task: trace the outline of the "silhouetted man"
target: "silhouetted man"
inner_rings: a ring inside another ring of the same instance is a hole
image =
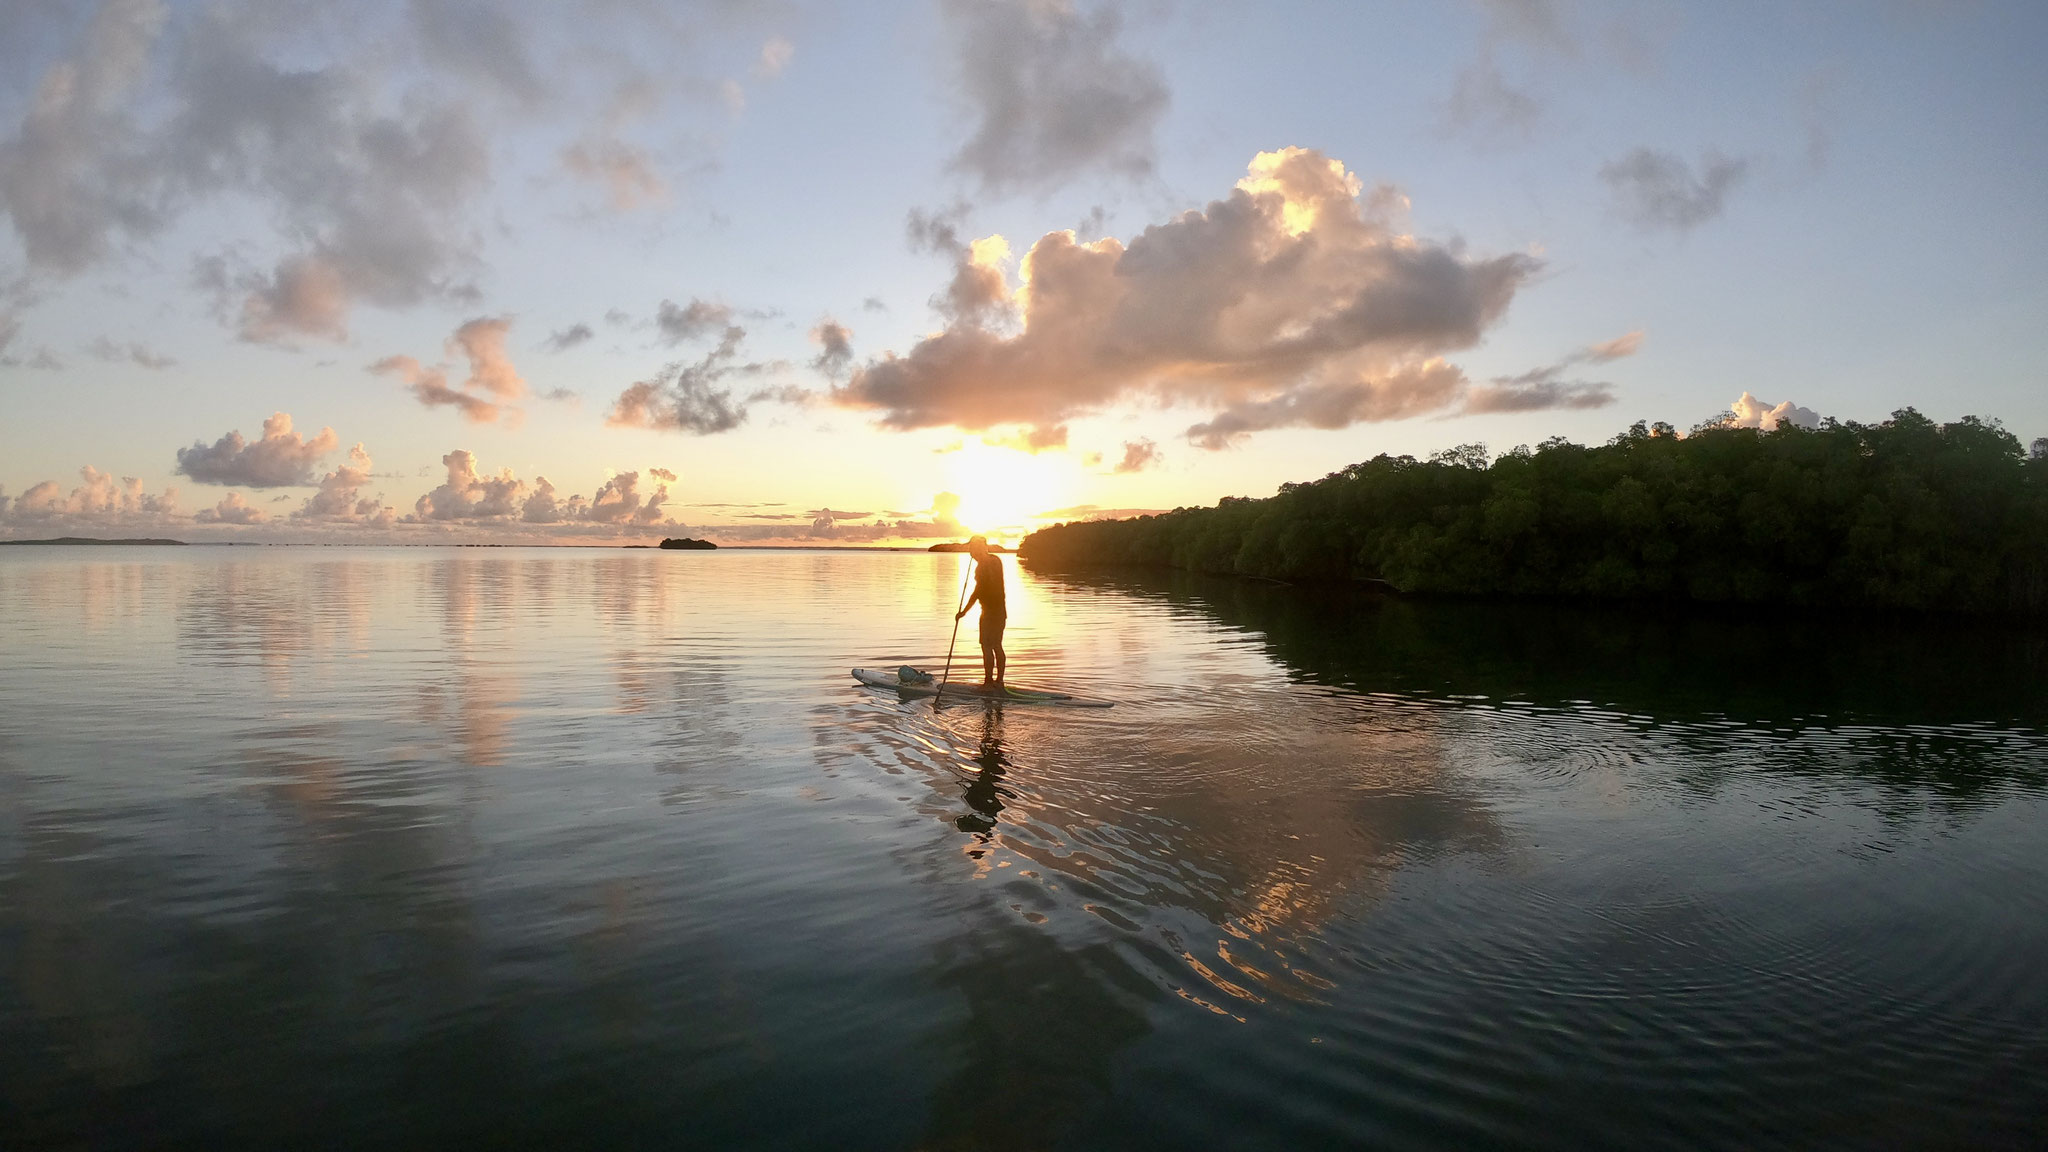
[[[985,536],[976,535],[969,540],[969,551],[975,562],[974,591],[955,618],[961,618],[978,602],[981,606],[979,633],[984,665],[983,689],[1002,687],[1006,666],[1006,654],[1003,647],[1003,634],[1007,619],[1002,563],[999,557],[991,553]]]

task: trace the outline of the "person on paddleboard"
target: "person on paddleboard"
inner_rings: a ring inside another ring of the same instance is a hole
[[[979,602],[981,609],[979,634],[984,666],[983,689],[1001,689],[1007,665],[1002,639],[1007,619],[1002,562],[999,557],[991,553],[986,537],[977,534],[968,541],[968,549],[975,562],[974,592],[956,615],[957,621]]]

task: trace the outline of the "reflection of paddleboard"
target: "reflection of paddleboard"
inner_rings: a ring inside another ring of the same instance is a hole
[[[1048,691],[1007,686],[1002,689],[985,691],[973,683],[949,682],[943,686],[944,699],[976,699],[1020,703],[1039,703],[1073,707],[1107,708],[1113,706],[1113,702]],[[865,685],[896,690],[907,696],[934,696],[940,693],[940,685],[935,681],[931,683],[904,682],[896,671],[889,670],[854,668],[852,676]]]

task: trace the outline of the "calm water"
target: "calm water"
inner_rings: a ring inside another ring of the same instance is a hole
[[[191,547],[187,549],[0,548],[0,1146],[309,1146],[365,1143],[928,1148],[2038,1146],[2048,1134],[2048,651],[2038,637],[1731,613],[1683,616],[1374,602],[1256,584],[1060,579],[1012,570],[1012,677],[1119,700],[1108,712],[903,702],[851,682],[849,666],[940,663],[961,560],[921,554]]]

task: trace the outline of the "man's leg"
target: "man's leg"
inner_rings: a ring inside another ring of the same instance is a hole
[[[1006,653],[1003,641],[1003,634],[1006,627],[1006,616],[995,618],[992,625],[993,634],[989,638],[989,648],[993,657],[994,683],[1000,687],[1004,682],[1006,671]]]
[[[984,670],[983,688],[994,682],[993,678],[995,674],[996,662],[995,650],[987,643],[983,642],[981,647]]]

